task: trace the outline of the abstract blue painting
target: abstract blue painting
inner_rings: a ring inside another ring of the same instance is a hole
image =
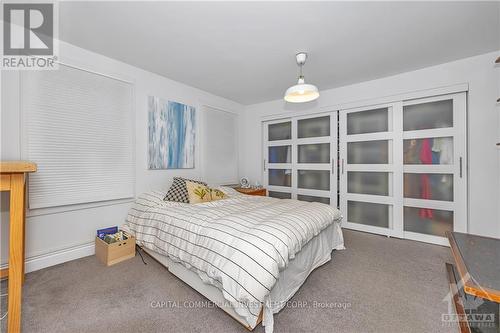
[[[175,169],[194,168],[195,152],[195,108],[184,104],[170,101],[156,97],[148,96],[148,165],[149,169]]]

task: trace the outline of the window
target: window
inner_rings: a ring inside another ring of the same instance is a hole
[[[133,95],[132,84],[123,81],[61,64],[58,71],[31,71],[23,73],[21,80],[23,101],[22,107],[24,132],[23,147],[26,158],[38,164],[38,172],[30,175],[29,192],[29,206],[33,209],[129,198],[134,197],[134,137],[132,107]]]

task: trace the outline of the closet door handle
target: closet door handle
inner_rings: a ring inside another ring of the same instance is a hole
[[[335,166],[334,162],[336,160],[332,158],[331,163],[331,173],[334,174],[334,164]]]
[[[463,174],[462,158],[461,156],[459,159],[459,177],[462,178]]]
[[[342,158],[341,167],[341,171],[343,175],[344,173],[344,159]]]
[[[266,159],[264,159],[263,162],[263,170],[266,171]]]

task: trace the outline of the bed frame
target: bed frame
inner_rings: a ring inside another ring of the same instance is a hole
[[[174,275],[211,301],[250,331],[253,330],[247,322],[245,318],[241,317],[231,306],[218,306],[221,304],[226,304],[227,302],[222,293],[217,287],[204,283],[200,277],[196,273],[182,265],[173,261],[168,257],[145,248],[144,251],[166,268]],[[256,326],[262,322],[263,314],[263,307],[261,307],[258,319]]]
[[[179,263],[175,262],[166,256],[151,250],[144,248],[144,251],[166,268],[174,275],[211,301],[250,331],[251,331],[261,323],[263,319],[264,306],[262,304],[257,322],[254,328],[247,322],[245,318],[239,315],[231,306],[227,305],[227,300],[225,299],[221,290],[214,286],[206,283],[198,276],[198,274]],[[334,232],[334,226],[332,225],[324,230],[305,245],[300,252],[296,254],[295,259],[291,261],[285,272],[292,267],[295,260],[299,258],[305,248],[312,245],[312,243],[319,240],[319,236],[328,232]],[[315,263],[307,276],[315,269],[329,261],[330,261],[331,257],[327,258],[323,258]],[[334,249],[344,249],[343,240],[340,245],[334,242]],[[297,288],[300,288],[305,281],[304,279]],[[331,255],[331,249],[328,254]]]

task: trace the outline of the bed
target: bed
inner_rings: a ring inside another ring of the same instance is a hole
[[[213,302],[251,331],[261,322],[265,327],[266,333],[273,332],[273,314],[279,312],[300,287],[312,271],[330,260],[332,250],[344,249],[343,235],[340,226],[341,215],[337,209],[324,204],[285,199],[244,195],[228,187],[219,187],[227,195],[227,199],[198,204],[189,204],[164,201],[165,192],[155,191],[141,195],[130,210],[123,229],[135,235],[138,245],[175,275]]]

